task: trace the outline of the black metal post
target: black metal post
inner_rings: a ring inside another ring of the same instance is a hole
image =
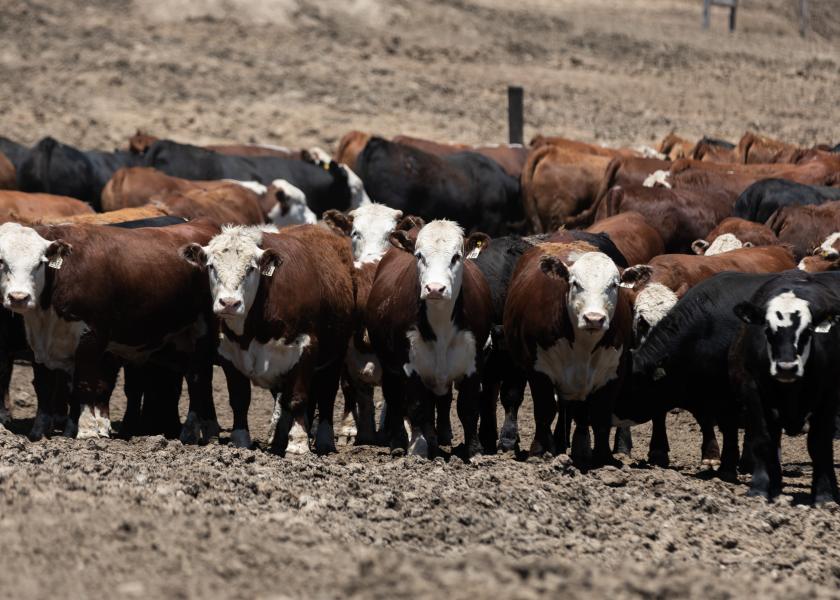
[[[519,86],[508,86],[508,114],[509,136],[509,143],[514,144],[524,144],[524,110],[523,99],[524,95],[523,88]]]

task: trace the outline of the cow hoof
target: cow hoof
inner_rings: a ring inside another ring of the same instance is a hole
[[[483,447],[479,440],[475,439],[468,444],[465,444],[466,448],[466,454],[468,459],[473,457],[483,455]]]
[[[63,436],[69,438],[76,438],[78,433],[78,423],[72,419],[68,418],[65,427],[63,431]]]
[[[6,427],[11,424],[12,418],[9,410],[4,407],[0,407],[0,425]]]
[[[769,501],[770,499],[770,495],[768,491],[764,488],[750,487],[747,493],[747,496],[754,497],[759,497]]]
[[[106,417],[98,416],[96,418],[97,433],[98,437],[103,438],[109,438],[112,432],[111,428],[110,419]]]
[[[285,454],[304,454],[310,452],[309,441],[309,437],[305,429],[296,421],[294,421],[288,435],[288,441],[285,450]]]
[[[318,426],[315,439],[315,447],[317,455],[323,455],[336,452],[336,448],[334,440],[334,436],[332,424],[322,419]]]
[[[93,411],[87,406],[83,406],[78,422],[76,439],[90,439],[99,437],[99,425],[98,420]]]
[[[418,435],[412,442],[409,447],[408,452],[410,455],[423,457],[424,458],[429,458],[429,445],[424,435]]]
[[[718,469],[717,473],[717,477],[723,481],[730,483],[738,483],[738,479],[736,471],[731,469]]]
[[[707,469],[712,469],[720,465],[720,458],[704,458],[701,462],[701,466]]]
[[[252,445],[252,441],[248,429],[236,429],[231,432],[230,441],[234,447],[239,448],[250,449]]]
[[[838,502],[838,497],[830,492],[822,492],[814,496],[812,503],[816,506],[825,504]]]
[[[287,445],[285,451],[286,455],[292,454],[299,455],[305,454],[309,452],[309,447],[308,442],[298,440],[294,441],[290,440]]]
[[[185,421],[181,429],[180,440],[183,444],[198,444],[201,438],[201,430],[198,417],[195,412],[189,412]]]
[[[209,444],[214,442],[218,442],[220,433],[220,427],[217,421],[213,419],[206,420],[202,420],[200,423],[201,443],[205,444]]]
[[[666,451],[650,451],[648,457],[648,463],[649,465],[663,468],[667,468],[670,464],[669,453]]]
[[[32,428],[27,436],[30,441],[38,441],[45,437],[52,429],[52,420],[50,416],[44,413],[38,412],[35,417]]]
[[[353,414],[349,413],[344,416],[338,430],[337,438],[340,445],[352,445],[358,436],[358,432]]]

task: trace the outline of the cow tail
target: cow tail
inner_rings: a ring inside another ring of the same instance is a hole
[[[533,192],[533,187],[534,176],[537,168],[545,156],[552,150],[551,146],[546,145],[531,151],[522,172],[520,180],[520,193],[523,211],[527,222],[529,223],[531,232],[535,234],[543,233],[543,226],[538,213],[536,199]]]

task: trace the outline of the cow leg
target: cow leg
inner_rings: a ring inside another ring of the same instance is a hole
[[[143,392],[144,368],[140,366],[126,364],[123,369],[124,375],[124,391],[126,398],[126,409],[120,431],[120,437],[127,439],[137,435],[141,434],[141,409],[143,397]]]
[[[762,496],[770,501],[781,493],[781,467],[779,453],[779,446],[781,434],[781,429],[776,417],[765,411],[760,422],[756,423],[755,435],[752,443],[753,455],[755,463],[750,489],[747,495],[756,496]]]
[[[110,433],[109,399],[115,384],[120,365],[114,356],[104,351],[108,344],[91,331],[82,336],[76,351],[73,396],[73,402],[78,404],[80,411],[78,421],[77,438],[81,439],[101,437],[109,437]]]
[[[459,384],[457,404],[457,411],[464,433],[465,458],[468,459],[477,454],[482,453],[482,446],[478,432],[478,426],[481,396],[481,383],[479,377],[477,373],[465,378]],[[494,431],[487,452],[491,453],[495,451],[496,438],[495,433],[495,401],[493,408]]]
[[[720,464],[721,455],[714,427],[714,419],[709,416],[704,414],[697,417],[698,423],[700,426],[702,435],[701,456],[701,464],[703,467],[710,468]]]
[[[670,449],[668,440],[666,423],[667,411],[661,411],[654,416],[652,420],[652,430],[648,458],[648,463],[652,465],[667,468],[669,465],[669,453]]]
[[[357,391],[356,386],[362,384],[353,380],[345,364],[342,368],[340,383],[344,399],[344,407],[341,422],[337,433],[339,445],[350,445],[354,443],[358,434],[358,412]]]
[[[219,356],[219,362],[224,373],[229,396],[229,402],[233,415],[233,425],[229,442],[236,448],[250,448],[252,444],[248,422],[248,412],[251,400],[251,385],[250,380],[228,361]]]
[[[336,452],[335,439],[333,424],[334,404],[338,389],[342,366],[342,360],[337,360],[330,365],[319,371],[312,381],[311,386],[311,402],[317,406],[320,417],[315,437],[315,450],[317,454],[322,455]]]
[[[437,397],[424,386],[419,377],[415,374],[410,377],[407,383],[405,394],[406,400],[406,412],[410,427],[411,435],[407,453],[425,458],[435,458],[438,447],[438,440],[435,428],[435,410],[442,398],[451,400],[451,394]]]
[[[355,445],[372,445],[376,443],[375,408],[374,401],[374,386],[366,383],[359,382],[355,382],[356,421],[357,435],[356,433]]]
[[[523,400],[526,383],[526,375],[517,369],[511,368],[502,380],[500,396],[505,415],[499,439],[499,446],[502,451],[513,451],[519,446],[520,440],[518,429],[518,413]]]
[[[479,439],[485,453],[490,453],[495,450],[498,438],[498,430],[496,416],[496,409],[501,387],[500,366],[495,358],[497,352],[494,348],[484,367],[481,377],[480,406],[480,418]]]
[[[37,406],[35,418],[31,429],[27,437],[32,441],[37,441],[50,434],[54,426],[53,419],[53,412],[54,378],[50,369],[43,365],[38,363],[33,363],[33,386],[36,394],[37,402]]]
[[[402,375],[383,371],[382,382],[382,392],[386,406],[383,410],[384,418],[384,431],[387,437],[392,455],[408,449],[408,438],[404,423],[406,415],[406,380]]]
[[[836,477],[833,461],[833,439],[835,431],[835,425],[834,418],[837,406],[835,402],[824,402],[809,420],[810,425],[807,440],[808,451],[812,461],[813,469],[811,492],[811,500],[813,504],[820,504],[828,502],[840,502]]]
[[[631,458],[633,445],[632,440],[632,434],[629,426],[617,426],[615,433],[613,450],[613,454],[621,454]]]
[[[13,360],[11,355],[4,346],[0,352],[0,394],[2,394],[2,398],[0,398],[0,426],[6,426],[10,425],[12,417],[11,412],[10,384],[13,368]]]
[[[163,435],[170,438],[179,437],[181,429],[181,425],[178,408],[182,386],[183,374],[179,371],[155,364],[148,364],[143,369],[144,381],[142,387],[143,400],[142,404],[139,430],[142,435]]]
[[[739,457],[738,428],[738,418],[734,411],[729,411],[720,415],[718,421],[723,440],[723,446],[720,465],[718,469],[718,477],[724,480],[733,482],[737,482],[737,469]]]
[[[447,446],[451,446],[453,437],[450,414],[452,401],[452,393],[450,388],[449,393],[435,398],[436,427],[435,428],[438,445]]]
[[[555,445],[555,441],[551,431],[551,425],[557,412],[557,406],[554,395],[554,388],[549,378],[542,373],[534,372],[528,378],[534,406],[535,434],[529,453],[533,456],[538,456],[548,453],[555,454],[557,450]]]
[[[213,398],[212,384],[215,349],[213,342],[209,335],[197,341],[194,352],[190,356],[186,378],[189,398],[188,414],[181,431],[180,440],[186,444],[206,444],[218,439],[220,429],[217,418]]]
[[[276,420],[273,416],[272,421],[276,421],[273,438],[271,442],[273,451],[284,456],[290,454],[303,454],[309,452],[310,410],[310,384],[312,376],[312,356],[304,355],[295,367],[286,375],[281,394],[275,394],[275,408]]]
[[[576,403],[570,407],[573,412],[575,425],[575,429],[572,436],[570,456],[575,464],[585,467],[591,466],[593,457],[590,433],[590,417],[588,407],[585,403]]]

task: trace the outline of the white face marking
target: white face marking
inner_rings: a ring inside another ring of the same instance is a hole
[[[454,300],[460,291],[463,274],[464,235],[462,228],[452,221],[442,220],[435,220],[424,226],[420,231],[416,240],[415,249],[420,287],[420,299],[425,300]]]
[[[600,252],[588,252],[581,255],[569,269],[568,313],[574,327],[578,330],[604,333],[609,327],[617,304],[620,278],[618,268],[608,256]]]
[[[284,205],[279,202],[272,207],[268,214],[269,221],[278,227],[302,224],[316,224],[318,220],[314,212],[309,209],[304,192],[284,179],[277,179],[272,182],[272,186],[281,191],[285,196],[285,205],[288,209],[284,215],[283,210]]]
[[[650,188],[658,186],[662,186],[669,189],[671,188],[668,178],[670,174],[668,170],[657,170],[646,178],[643,182],[643,187],[647,187]]]
[[[47,265],[46,252],[52,243],[39,235],[34,229],[15,223],[5,223],[0,228],[0,291],[4,308],[23,313],[34,309],[43,290]]]
[[[805,367],[810,354],[811,345],[810,332],[806,334],[812,322],[812,316],[809,303],[795,295],[791,290],[773,298],[768,302],[766,311],[767,337],[767,350],[770,363],[770,375],[784,381],[789,381],[803,376]],[[801,340],[804,333],[808,338],[803,344]]]
[[[207,266],[214,311],[217,315],[226,320],[237,333],[241,333],[245,318],[253,302],[259,285],[260,277],[258,262],[264,252],[259,246],[262,242],[262,231],[258,228],[238,226],[226,226],[203,249],[207,258]]]
[[[261,196],[266,193],[268,188],[263,184],[259,182],[255,181],[243,181],[232,179],[222,179],[224,181],[236,184],[248,189]]]
[[[676,294],[669,288],[659,283],[651,283],[643,288],[636,296],[634,307],[633,328],[639,345],[644,342],[650,329],[663,319],[678,301]]]
[[[371,204],[372,202],[370,198],[367,194],[362,181],[360,177],[345,164],[340,164],[340,168],[342,168],[346,174],[348,183],[351,193],[351,208],[357,208]]]
[[[704,254],[707,256],[711,256],[742,248],[744,244],[733,234],[729,233],[725,233],[715,238],[715,239],[706,250]]]
[[[836,246],[837,246],[840,241],[840,232],[835,232],[828,236],[824,242],[820,245],[820,254],[823,258],[832,259],[840,257],[840,252]]]
[[[348,214],[354,219],[351,234],[351,240],[354,259],[357,268],[366,263],[377,262],[391,246],[389,240],[389,236],[395,229],[403,212],[381,204],[371,203],[355,209]]]

